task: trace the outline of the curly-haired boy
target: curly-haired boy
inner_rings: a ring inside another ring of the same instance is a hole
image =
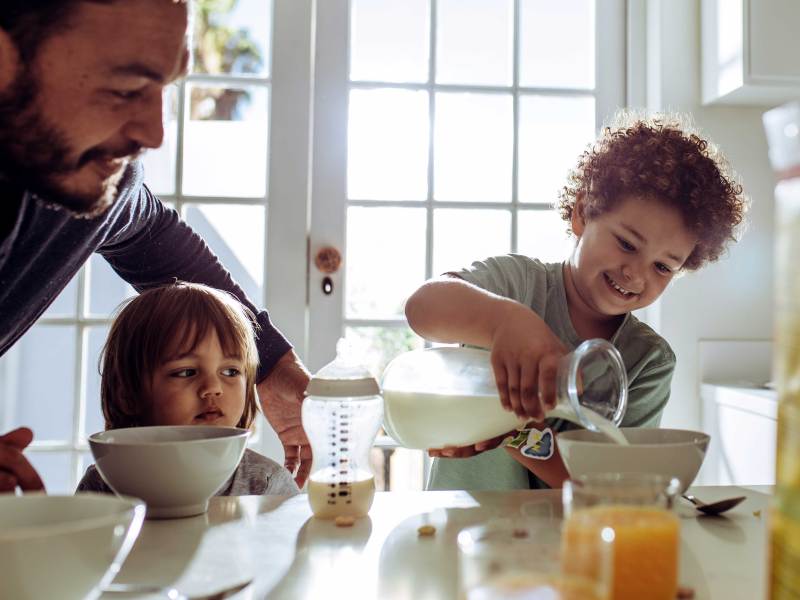
[[[662,115],[647,117],[624,111],[580,157],[559,197],[558,207],[576,241],[570,256],[562,263],[547,264],[522,255],[503,255],[476,262],[469,267],[426,282],[408,300],[405,313],[412,328],[424,338],[438,342],[469,344],[489,348],[501,403],[518,415],[541,423],[546,409],[555,405],[555,376],[558,360],[588,338],[603,338],[612,342],[621,353],[629,378],[629,402],[622,427],[656,427],[668,398],[676,357],[665,340],[630,313],[654,303],[675,276],[718,259],[743,222],[746,200],[740,184],[717,149],[692,131],[683,117]],[[428,484],[429,489],[498,489],[560,486],[567,474],[554,443],[546,445],[551,451],[541,456],[523,456],[515,447],[496,448],[504,436],[468,447],[429,451],[435,458]],[[544,422],[551,435],[568,426],[563,421]]]

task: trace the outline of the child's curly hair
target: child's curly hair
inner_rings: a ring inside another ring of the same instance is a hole
[[[747,207],[747,201],[740,183],[724,157],[715,146],[697,134],[685,116],[661,114],[647,117],[633,111],[622,111],[616,115],[613,124],[604,128],[599,138],[580,157],[577,165],[568,175],[568,183],[559,194],[558,208],[562,218],[569,223],[579,197],[587,219],[596,217],[612,209],[617,202],[631,195],[656,199],[676,208],[682,213],[685,223],[697,236],[698,242],[682,268],[686,270],[697,270],[706,263],[716,261],[729,241],[735,241]]]

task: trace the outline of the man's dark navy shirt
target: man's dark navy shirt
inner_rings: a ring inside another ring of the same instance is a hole
[[[142,164],[135,162],[128,166],[118,186],[118,196],[114,204],[101,215],[90,219],[78,218],[25,191],[14,223],[7,237],[0,241],[0,355],[4,354],[36,321],[94,252],[103,256],[117,273],[138,291],[164,284],[176,279],[204,284],[232,293],[256,315],[260,330],[256,332],[260,361],[258,380],[263,379],[280,357],[292,347],[271,323],[266,311],[256,309],[207,245],[179,216],[176,211],[165,206],[144,184]]]

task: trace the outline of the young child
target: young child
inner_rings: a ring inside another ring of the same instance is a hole
[[[224,292],[199,284],[178,282],[145,291],[125,304],[114,321],[102,354],[101,385],[101,402],[106,430],[149,425],[209,425],[250,428],[258,411],[255,384],[258,356],[247,310],[235,299]],[[246,448],[238,468],[217,495],[257,495],[268,494],[295,495],[299,491],[289,471],[272,460]],[[87,469],[76,491],[94,491],[112,493],[93,464]]]
[[[471,344],[489,349],[502,406],[534,421],[535,427],[497,448],[505,436],[467,447],[430,451],[434,458],[428,489],[492,489],[560,487],[567,474],[553,437],[572,425],[558,420],[543,420],[545,410],[555,405],[555,376],[558,359],[589,338],[606,338],[620,350],[629,380],[628,408],[621,425],[627,427],[657,427],[668,397],[676,358],[665,340],[630,313],[654,303],[675,276],[717,260],[743,220],[746,203],[742,190],[724,159],[713,146],[690,130],[678,116],[643,117],[621,112],[613,126],[605,128],[598,140],[580,157],[560,195],[558,207],[576,241],[572,254],[562,263],[547,264],[518,254],[493,257],[425,283],[407,300],[406,313],[410,326],[422,337],[437,342]]]

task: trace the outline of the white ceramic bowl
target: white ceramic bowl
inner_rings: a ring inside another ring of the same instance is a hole
[[[37,494],[20,496],[9,494],[0,495],[0,598],[18,600],[52,598],[89,599],[98,597],[102,588],[110,583],[128,554],[139,532],[145,513],[145,505],[139,499],[115,497],[105,494],[86,493],[73,496],[50,496]]]
[[[230,427],[198,426],[156,426],[109,430],[89,436],[89,444],[98,470],[107,484],[118,494],[142,498],[147,504],[147,518],[169,518],[189,516],[204,513],[207,509],[208,501],[226,482],[236,469],[244,452],[249,431]]]
[[[625,446],[613,443],[602,434],[585,430],[573,430],[557,434],[556,439],[561,456],[571,477],[608,472],[633,473],[652,473],[680,479],[682,493],[692,484],[702,464],[710,438],[708,434],[689,430],[649,428],[620,428],[630,445]]]

